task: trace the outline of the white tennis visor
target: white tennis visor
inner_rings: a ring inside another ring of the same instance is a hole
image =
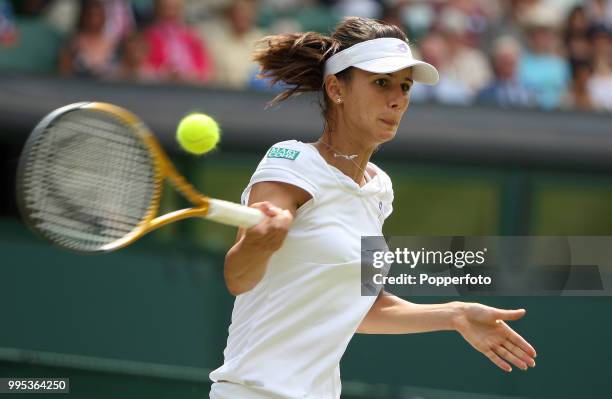
[[[379,38],[358,43],[346,49],[335,54],[326,61],[324,77],[336,74],[352,66],[369,72],[378,73],[392,73],[407,68],[411,67],[413,71],[412,77],[414,81],[430,85],[435,85],[439,79],[439,75],[437,69],[432,65],[422,61],[414,59],[409,46],[405,41],[395,38]]]

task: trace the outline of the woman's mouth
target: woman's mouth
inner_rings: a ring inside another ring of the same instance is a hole
[[[382,123],[389,126],[390,127],[396,127],[397,125],[397,124],[394,120],[384,119],[380,118],[382,119],[379,119]]]

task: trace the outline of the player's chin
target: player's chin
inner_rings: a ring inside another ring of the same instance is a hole
[[[380,124],[377,130],[377,139],[382,143],[392,140],[395,136],[397,132],[398,126],[396,125],[391,125],[384,123]]]

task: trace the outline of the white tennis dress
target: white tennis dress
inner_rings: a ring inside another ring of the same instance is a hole
[[[326,161],[312,145],[292,140],[275,144],[261,161],[242,196],[242,204],[247,203],[251,187],[258,182],[273,181],[296,185],[311,194],[313,198],[299,208],[283,245],[271,258],[263,278],[253,289],[236,297],[223,365],[209,374],[212,381],[226,381],[214,383],[209,397],[217,399],[302,398],[323,399],[340,399],[341,388],[339,362],[351,338],[375,300],[375,296],[361,296],[360,263],[361,236],[380,236],[383,223],[392,211],[393,192],[390,179],[381,169],[370,163],[368,168],[377,174],[362,187]]]

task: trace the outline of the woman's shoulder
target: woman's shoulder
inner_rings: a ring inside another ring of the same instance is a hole
[[[287,140],[278,142],[270,146],[259,163],[257,170],[262,171],[267,170],[271,173],[283,173],[288,172],[299,177],[306,179],[314,185],[321,180],[322,172],[318,152],[312,145],[296,140]]]
[[[274,144],[267,150],[265,158],[277,159],[285,159],[293,161],[299,160],[304,160],[312,156],[312,149],[314,149],[311,145],[297,140],[286,140]]]
[[[318,196],[320,180],[316,171],[316,165],[313,164],[313,156],[306,144],[293,139],[276,143],[270,146],[264,155],[252,176],[249,185],[243,194],[242,201],[246,204],[250,187],[254,184],[267,181],[280,182],[293,185],[302,189],[308,193],[314,198]]]
[[[299,148],[303,149],[307,146],[311,146],[309,144],[301,142],[301,141],[293,139],[282,141],[272,144],[271,148],[276,147],[280,147],[284,146],[294,148]]]
[[[372,177],[378,176],[382,179],[387,180],[390,182],[391,180],[388,174],[381,168],[372,162],[368,162],[368,166],[367,167],[368,171]]]

